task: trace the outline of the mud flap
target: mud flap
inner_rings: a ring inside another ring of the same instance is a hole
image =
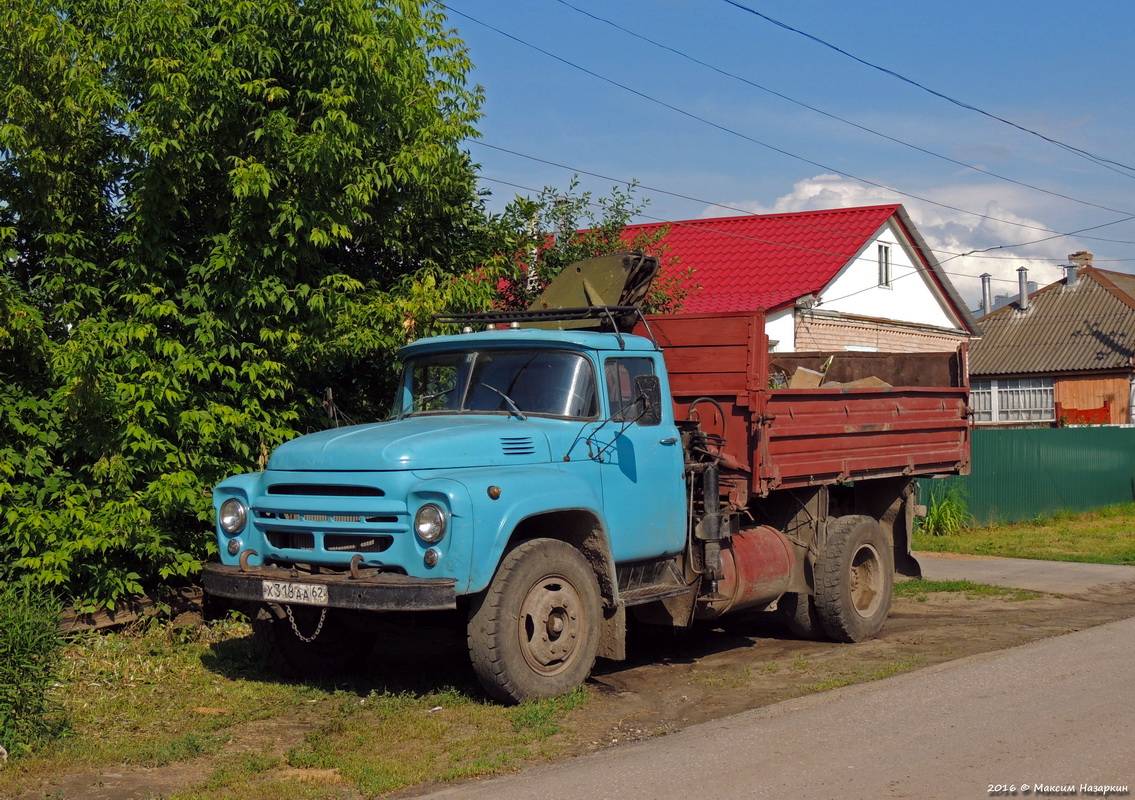
[[[605,612],[601,630],[597,655],[603,658],[620,661],[626,659],[626,607],[620,602],[614,610]]]

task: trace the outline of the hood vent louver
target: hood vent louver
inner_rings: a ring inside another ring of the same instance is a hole
[[[502,453],[507,456],[520,456],[533,455],[535,452],[535,447],[532,438],[528,437],[501,437]]]

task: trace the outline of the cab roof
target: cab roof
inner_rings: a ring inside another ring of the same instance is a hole
[[[637,335],[573,330],[519,329],[491,329],[478,332],[435,336],[419,339],[400,348],[398,355],[403,359],[416,354],[447,350],[510,347],[545,347],[583,349],[602,351],[655,352],[659,349],[652,340]]]

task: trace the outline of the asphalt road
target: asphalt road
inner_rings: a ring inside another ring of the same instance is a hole
[[[1129,796],[1135,784],[1135,618],[1009,649],[966,658],[876,682],[791,700],[654,739],[495,779],[458,785],[428,795],[435,798],[577,800],[695,797],[730,798],[1033,798]],[[1135,568],[1043,562],[1001,563],[1007,559],[952,559],[919,555],[925,576],[932,579],[965,579],[1014,586],[1048,578],[1049,591],[1082,595],[1102,586],[1135,588]],[[965,561],[987,562],[977,568]]]

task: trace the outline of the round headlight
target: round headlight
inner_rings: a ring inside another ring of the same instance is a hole
[[[424,504],[418,511],[415,517],[414,526],[417,536],[427,543],[434,543],[440,540],[446,532],[447,516],[444,510],[433,504]]]
[[[219,515],[219,522],[222,529],[230,535],[236,534],[244,529],[247,517],[247,508],[241,500],[234,498],[229,498],[222,503]]]

